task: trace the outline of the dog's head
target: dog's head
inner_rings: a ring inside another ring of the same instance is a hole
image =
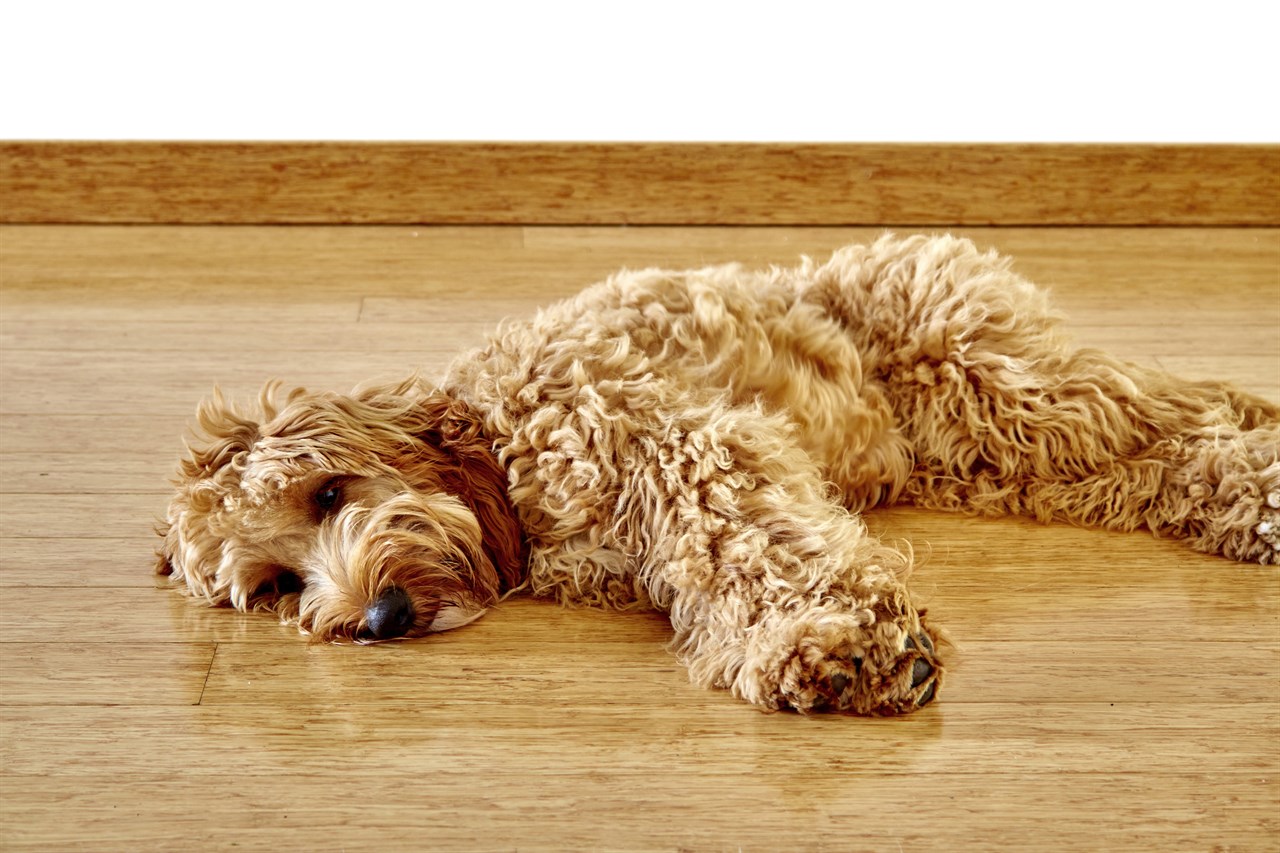
[[[507,481],[475,414],[461,402],[410,381],[400,385],[342,395],[294,390],[278,401],[274,384],[263,390],[256,416],[241,415],[217,393],[198,408],[199,439],[179,466],[175,496],[162,523],[159,568],[180,589],[215,604],[272,612],[320,640],[363,642],[417,636],[466,624],[524,578],[526,555],[521,528],[506,491]]]

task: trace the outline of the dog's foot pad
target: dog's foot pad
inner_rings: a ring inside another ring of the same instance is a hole
[[[926,659],[921,658],[916,661],[913,668],[911,685],[913,689],[919,687],[933,672],[933,668]]]

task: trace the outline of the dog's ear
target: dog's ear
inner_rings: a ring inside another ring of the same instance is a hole
[[[233,462],[239,454],[247,452],[259,437],[259,422],[241,414],[225,400],[219,389],[215,388],[212,396],[199,404],[196,415],[197,443],[187,443],[189,457],[182,460],[179,475],[181,481],[189,482],[216,475],[218,471]],[[268,385],[262,393],[262,404],[274,414],[274,406],[270,398],[274,385]]]
[[[446,489],[465,503],[475,516],[481,527],[484,549],[499,577],[501,589],[511,589],[522,583],[527,572],[527,546],[522,527],[507,491],[507,475],[495,456],[491,442],[485,438],[479,417],[469,406],[458,400],[438,392],[425,397],[416,408],[416,415],[422,419],[415,432],[424,443],[436,449],[447,461],[432,467]]]
[[[177,488],[164,518],[156,527],[163,541],[157,553],[157,574],[169,576],[171,583],[214,604],[226,603],[229,593],[229,584],[217,577],[222,555],[222,537],[215,534],[210,525],[229,489],[240,476],[245,458],[259,436],[259,422],[242,414],[215,389],[211,397],[201,402],[197,410],[194,439],[187,442],[187,455],[180,461],[173,485]],[[272,398],[277,386],[273,383],[264,388],[260,402],[264,412],[272,414],[276,411]]]

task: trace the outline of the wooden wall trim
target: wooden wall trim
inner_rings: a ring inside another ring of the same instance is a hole
[[[1113,145],[397,143],[0,142],[0,221],[11,223],[283,223],[909,225],[1280,225],[1280,145]]]

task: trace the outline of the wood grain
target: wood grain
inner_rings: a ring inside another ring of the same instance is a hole
[[[1278,825],[1271,805],[1280,785],[1270,773],[1206,771],[1027,774],[982,763],[971,772],[928,775],[929,758],[903,758],[931,733],[849,741],[834,737],[812,743],[807,754],[782,736],[744,753],[737,739],[715,744],[733,757],[719,760],[687,743],[700,735],[679,723],[636,731],[630,739],[522,754],[528,729],[513,729],[476,750],[472,745],[447,746],[447,728],[426,749],[415,742],[370,753],[355,748],[333,757],[332,744],[353,736],[362,744],[374,730],[392,744],[401,730],[355,719],[356,726],[316,726],[313,713],[296,729],[253,727],[252,721],[219,730],[204,712],[159,722],[203,738],[222,732],[219,759],[252,759],[253,773],[223,771],[213,776],[189,774],[185,763],[168,759],[141,773],[134,766],[66,777],[25,776],[5,794],[0,814],[23,816],[8,837],[15,849],[169,851],[195,846],[205,850],[364,849],[419,850],[425,841],[439,850],[803,850],[819,851],[939,849],[956,850],[1269,850]],[[1047,727],[1021,738],[1024,753],[1037,751],[1042,738],[1095,726],[1098,713],[1081,713],[1057,728]],[[868,740],[899,756],[864,769],[856,758]],[[366,771],[391,755],[408,757],[382,774]],[[108,716],[76,720],[77,725],[119,726],[121,720]],[[587,720],[633,729],[634,719],[586,716]],[[998,722],[979,735],[995,743],[1008,739]],[[659,775],[644,768],[657,762],[669,767]],[[312,762],[317,755],[333,758],[317,769]],[[35,728],[14,728],[15,738]],[[1113,762],[1142,760],[1130,754]]]
[[[1174,541],[1009,519],[983,520],[895,507],[867,515],[876,535],[913,542],[920,562],[912,584],[958,648],[940,701],[906,720],[763,714],[718,691],[695,689],[666,649],[670,630],[660,613],[612,614],[513,598],[466,630],[377,648],[316,646],[270,618],[205,607],[159,587],[152,571],[154,532],[187,418],[215,381],[243,401],[271,376],[340,389],[379,373],[434,372],[501,318],[571,292],[621,266],[786,263],[876,235],[877,228],[4,226],[0,236],[0,850],[347,849],[550,850],[1276,850],[1280,831],[1280,590],[1275,567],[1245,566],[1193,553]],[[1280,230],[1269,228],[960,228],[959,232],[1014,255],[1018,271],[1052,288],[1080,341],[1143,363],[1228,379],[1280,399]]]
[[[339,223],[835,225],[1272,225],[1280,223],[1280,146],[1136,145],[636,144],[0,142],[0,221],[15,223]]]

